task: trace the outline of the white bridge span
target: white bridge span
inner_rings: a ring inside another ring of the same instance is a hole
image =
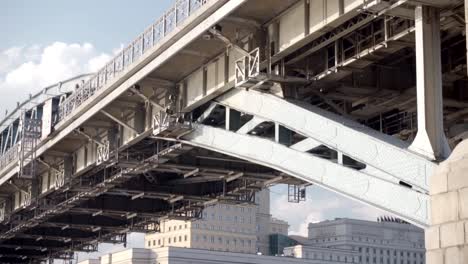
[[[313,107],[296,104],[276,96],[255,91],[239,90],[235,89],[216,99],[217,104],[245,113],[253,115],[252,119],[236,131],[231,131],[199,124],[195,125],[195,131],[184,138],[188,144],[209,149],[271,167],[310,183],[316,184],[360,201],[390,212],[421,226],[427,226],[429,222],[429,207],[428,182],[436,164],[408,150],[408,144],[395,138],[379,133],[354,122],[334,115]],[[276,130],[281,126],[303,135],[304,139],[289,146],[280,143],[279,131],[275,131],[277,138],[267,139],[249,134],[256,126],[268,121],[273,123]],[[332,161],[307,152],[322,145],[337,151],[339,156],[345,155],[366,165],[363,169],[347,167],[342,158]],[[207,111],[214,111],[213,106]],[[209,113],[203,115],[208,118]]]

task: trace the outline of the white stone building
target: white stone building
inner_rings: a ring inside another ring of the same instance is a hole
[[[220,263],[227,264],[283,264],[287,263],[294,264],[344,264],[344,262],[338,261],[320,260],[303,259],[288,257],[278,257],[250,254],[246,254],[230,252],[224,252],[198,249],[174,247],[162,247],[164,248],[144,249],[130,249],[110,254],[107,254],[98,259],[81,262],[77,264],[216,264]]]
[[[277,219],[271,217],[270,210],[270,203],[269,190],[264,190],[256,194],[256,204],[233,205],[220,203],[206,208],[203,212],[203,219],[190,221],[170,220],[162,222],[160,228],[160,232],[146,235],[145,240],[145,248],[158,248],[170,246],[175,247],[191,248],[254,254],[260,252],[265,255],[269,254],[269,235],[273,233],[279,233],[287,235],[289,226],[287,222]]]
[[[309,224],[308,240],[291,237],[298,241],[299,245],[285,248],[285,254],[297,257],[302,257],[316,259],[330,259],[338,261],[349,259],[350,254],[341,254],[337,251],[332,254],[327,254],[318,252],[310,251],[311,248],[324,248],[337,249],[355,252],[353,259],[357,256],[357,263],[368,264],[425,264],[424,230],[404,222],[386,219],[388,220],[376,222],[348,219],[338,219],[330,221]]]

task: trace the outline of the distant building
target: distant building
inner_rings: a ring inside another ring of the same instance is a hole
[[[280,257],[237,253],[185,248],[175,247],[162,247],[164,248],[146,249],[141,249],[135,248],[104,255],[99,259],[77,263],[80,264],[212,264],[216,263],[231,264],[286,264],[346,264],[338,261],[319,261],[315,260],[286,257]]]
[[[203,249],[218,251],[225,251],[254,254],[260,252],[265,255],[270,254],[269,249],[269,236],[276,233],[287,235],[289,226],[287,222],[277,219],[271,217],[270,210],[270,203],[269,190],[263,190],[256,194],[256,204],[235,205],[220,203],[206,208],[203,212],[202,219],[189,221],[174,220],[170,220],[162,222],[160,228],[160,232],[146,235],[145,240],[145,248],[160,248],[169,246],[176,247]]]
[[[347,262],[351,257],[354,263],[371,264],[425,264],[424,230],[400,220],[389,218],[382,218],[377,222],[348,219],[338,219],[311,224],[309,224],[308,238],[304,238],[291,236],[290,239],[297,242],[296,245],[284,248],[285,255],[303,258],[322,260],[327,260]],[[321,252],[315,248],[326,248],[334,251],[332,252]]]

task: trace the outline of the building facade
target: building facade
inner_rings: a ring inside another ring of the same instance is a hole
[[[145,240],[146,248],[160,248],[169,246],[176,247],[202,249],[218,251],[225,251],[254,254],[259,252],[266,255],[270,254],[269,249],[269,235],[273,233],[279,233],[287,235],[289,226],[287,222],[277,219],[271,217],[270,208],[269,190],[264,190],[256,194],[255,204],[244,204],[238,205],[219,203],[205,208],[202,214],[202,219],[189,221],[173,220],[168,220],[161,223],[160,232],[146,235]]]
[[[297,257],[332,259],[336,260],[349,258],[350,257],[342,254],[328,255],[317,252],[310,252],[306,255],[307,247],[312,247],[329,248],[349,251],[353,252],[353,259],[357,258],[357,263],[368,264],[425,264],[424,230],[402,221],[388,218],[384,218],[377,222],[349,219],[338,219],[317,223],[309,224],[308,233],[308,239],[305,241],[298,241],[298,245],[285,248],[285,254]]]
[[[250,254],[246,254],[230,252],[223,252],[190,248],[170,247],[162,247],[164,248],[144,249],[135,248],[105,255],[98,259],[84,261],[77,264],[212,264],[216,263],[231,264],[282,264],[286,263],[293,264],[345,264],[344,262],[327,260],[316,260],[300,258],[269,256]]]

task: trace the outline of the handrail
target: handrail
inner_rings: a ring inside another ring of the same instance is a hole
[[[59,107],[58,119],[57,122],[63,121],[65,117],[69,115],[78,107],[86,101],[107,83],[115,77],[117,73],[124,71],[146,52],[170,33],[196,11],[207,3],[216,0],[176,0],[175,5],[165,12],[163,16],[150,26],[129,45],[125,48],[116,56],[92,77],[68,97]]]

